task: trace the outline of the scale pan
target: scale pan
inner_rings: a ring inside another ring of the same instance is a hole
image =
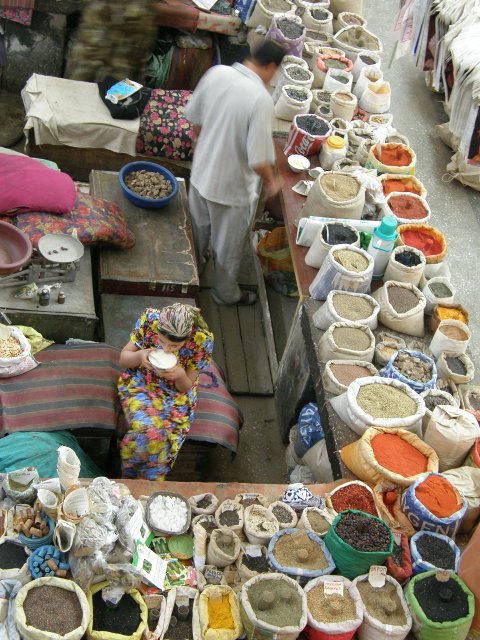
[[[70,263],[78,260],[84,255],[84,247],[78,239],[68,234],[46,234],[39,239],[38,244],[38,249],[43,258],[55,263]]]

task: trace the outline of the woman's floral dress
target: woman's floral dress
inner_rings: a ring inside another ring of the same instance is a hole
[[[198,375],[192,387],[185,393],[178,392],[173,383],[166,380],[156,373],[143,367],[128,369],[122,373],[118,382],[118,390],[121,404],[129,429],[121,443],[122,474],[124,478],[142,477],[148,480],[163,480],[171,469],[192,423],[197,396]],[[176,354],[180,365],[186,370],[195,370],[199,373],[210,364],[213,347],[213,334],[194,325],[185,344]],[[158,328],[158,312],[152,309],[147,309],[138,320],[129,339],[140,348],[159,347]]]

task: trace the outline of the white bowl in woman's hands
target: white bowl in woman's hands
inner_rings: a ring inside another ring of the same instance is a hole
[[[157,349],[149,352],[148,357],[149,362],[157,369],[161,371],[167,371],[172,369],[176,366],[178,361],[176,356],[172,353],[167,353],[161,349]]]

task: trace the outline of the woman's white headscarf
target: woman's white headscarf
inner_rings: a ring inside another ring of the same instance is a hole
[[[178,302],[159,310],[158,329],[178,338],[186,338],[189,334],[193,326],[196,325],[200,328],[207,329],[207,325],[200,313],[200,310],[190,305],[179,303]]]

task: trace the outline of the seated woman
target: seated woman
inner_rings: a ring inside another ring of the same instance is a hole
[[[123,478],[140,478],[162,481],[170,471],[192,423],[196,403],[199,372],[210,364],[213,347],[213,337],[199,311],[189,305],[177,303],[159,310],[147,308],[137,321],[129,341],[120,354],[120,365],[126,367],[118,382],[119,397],[129,428],[121,443],[122,473]],[[159,349],[177,355],[177,365],[167,370],[156,369],[149,360],[149,353]]]

